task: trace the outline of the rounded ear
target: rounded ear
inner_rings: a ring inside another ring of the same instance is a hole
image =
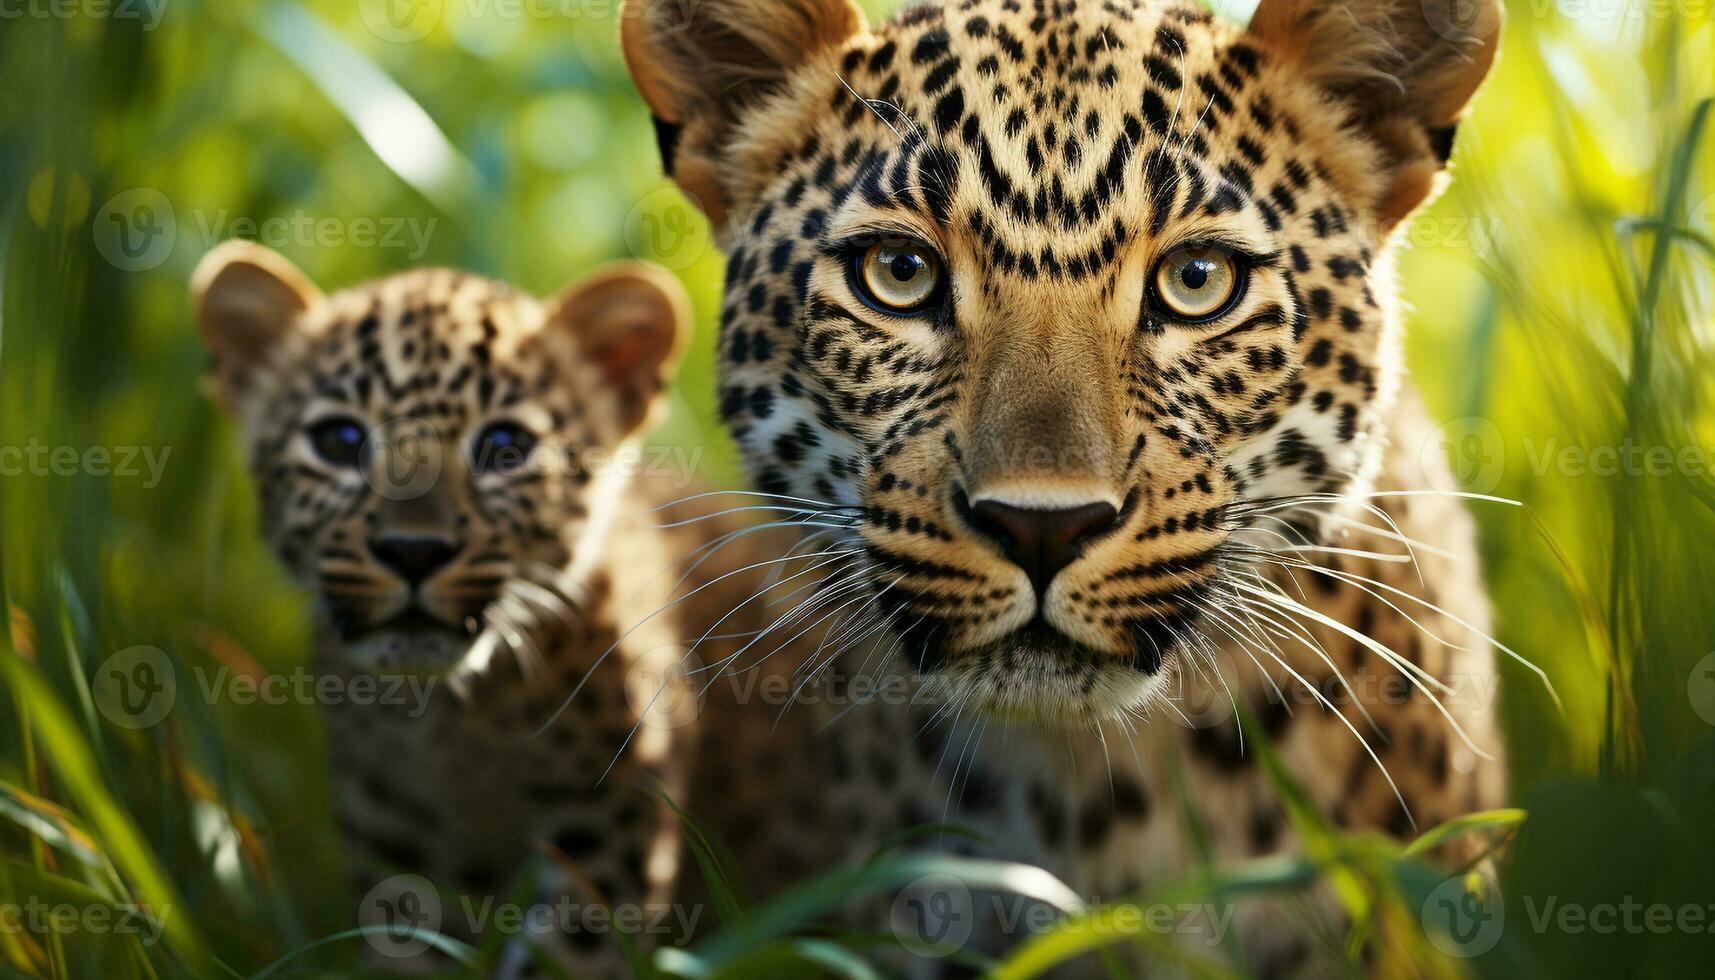
[[[690,301],[681,283],[667,271],[643,262],[623,262],[607,266],[565,292],[553,305],[548,324],[573,334],[582,355],[597,365],[620,394],[623,431],[628,435],[644,424],[653,402],[671,376],[691,328]]]
[[[664,168],[708,214],[712,224],[720,229],[733,202],[722,181],[723,159],[739,116],[766,96],[785,87],[792,71],[825,49],[838,45],[867,29],[862,11],[850,0],[625,0],[621,21],[621,44],[631,75],[654,115]]]
[[[1457,123],[1496,59],[1504,13],[1499,0],[1262,0],[1248,30],[1261,44],[1292,60],[1303,76],[1345,103],[1358,126],[1383,151],[1389,184],[1375,206],[1381,228],[1390,230],[1430,196],[1452,150]]]
[[[214,356],[211,378],[214,398],[229,411],[234,411],[258,370],[266,365],[278,343],[292,331],[299,316],[323,297],[315,285],[289,261],[266,247],[245,240],[232,240],[215,247],[199,264],[192,277],[191,288],[200,335]]]

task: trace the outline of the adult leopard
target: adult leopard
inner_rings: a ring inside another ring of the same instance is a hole
[[[1398,836],[1500,800],[1504,774],[1492,708],[1495,670],[1470,521],[1457,501],[1429,492],[1442,468],[1404,369],[1387,255],[1396,230],[1438,187],[1459,119],[1498,51],[1500,8],[1487,0],[1265,0],[1244,30],[1195,6],[1158,0],[946,0],[915,5],[873,28],[848,0],[629,0],[621,31],[628,66],[655,118],[665,169],[706,212],[729,259],[720,335],[720,404],[759,488],[832,524],[858,554],[830,591],[849,597],[854,572],[869,588],[856,615],[888,636],[826,669],[838,677],[893,668],[911,675],[929,716],[881,702],[840,719],[823,772],[845,847],[859,854],[902,824],[949,818],[984,829],[1002,854],[1046,865],[1087,896],[1118,897],[1196,860],[1276,853],[1301,844],[1238,719],[1254,718],[1309,799],[1335,824]],[[1310,956],[1304,930],[1258,915],[1253,964],[1266,973]],[[1182,812],[1186,799],[1205,824],[1201,846]],[[782,814],[776,834],[812,831]]]

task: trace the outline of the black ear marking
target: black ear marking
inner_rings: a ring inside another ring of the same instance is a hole
[[[1432,127],[1427,130],[1431,149],[1439,163],[1446,164],[1449,160],[1454,147],[1457,128],[1456,124],[1440,127]]]
[[[674,167],[674,160],[680,137],[683,128],[681,124],[673,123],[652,114],[652,119],[659,151],[665,173],[672,174]]]

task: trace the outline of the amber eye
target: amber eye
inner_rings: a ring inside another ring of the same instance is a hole
[[[852,277],[854,289],[865,303],[881,312],[901,316],[915,315],[924,311],[941,293],[944,276],[941,260],[927,245],[897,239],[870,245],[856,256]]]
[[[1181,245],[1164,256],[1157,266],[1153,278],[1153,291],[1158,304],[1166,314],[1184,321],[1199,322],[1210,320],[1228,311],[1241,295],[1243,281],[1243,271],[1231,252],[1216,245]]]
[[[308,429],[307,433],[312,447],[317,456],[330,465],[345,468],[356,468],[362,460],[362,448],[367,436],[367,429],[358,421],[350,417],[340,416],[323,420]]]

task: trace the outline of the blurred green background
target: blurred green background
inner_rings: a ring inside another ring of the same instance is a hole
[[[160,648],[178,669],[281,674],[302,663],[304,606],[255,539],[250,494],[229,426],[203,397],[185,284],[201,253],[228,236],[260,237],[330,289],[417,264],[454,264],[550,294],[604,260],[631,255],[662,261],[685,279],[700,325],[663,439],[704,448],[709,481],[738,478],[713,412],[711,351],[722,264],[701,220],[660,176],[651,127],[614,44],[617,0],[225,0],[0,0],[0,446],[21,449],[0,480],[0,578],[11,626],[0,658],[0,905],[34,895],[166,909],[167,943],[0,928],[0,964],[8,975],[242,975],[355,922],[335,854],[320,728],[313,704],[241,705],[181,695],[166,722],[134,731],[105,719],[89,684],[104,659],[135,646]],[[1563,709],[1523,669],[1508,667],[1501,699],[1516,798],[1530,814],[1501,867],[1506,898],[1535,889],[1594,903],[1633,893],[1715,904],[1707,838],[1715,803],[1715,427],[1711,308],[1715,295],[1715,138],[1697,133],[1715,83],[1715,18],[1700,0],[1512,2],[1502,61],[1460,134],[1453,190],[1416,220],[1398,256],[1412,370],[1444,428],[1423,451],[1451,453],[1462,489],[1524,503],[1476,503],[1500,638],[1549,673]],[[1592,975],[1623,963],[1660,976],[1715,936],[1591,935],[1515,928],[1495,953],[1451,964],[1503,975]],[[349,943],[306,952],[291,966],[350,967]],[[135,447],[134,473],[104,472]],[[1410,897],[1416,879],[1402,871],[1393,890]],[[93,446],[113,453],[106,468],[84,454]]]

